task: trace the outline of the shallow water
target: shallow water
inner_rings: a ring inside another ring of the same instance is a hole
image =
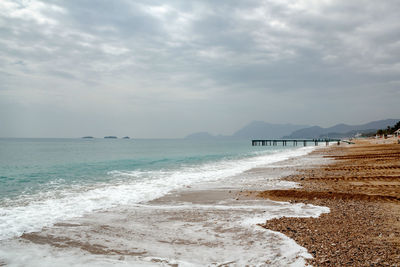
[[[234,192],[254,189],[290,187],[295,185],[278,179],[284,174],[280,165],[278,169],[273,166],[287,159],[306,155],[314,148],[272,147],[253,147],[246,141],[223,141],[154,140],[4,140],[0,140],[1,150],[2,187],[0,216],[0,261],[16,266],[25,265],[28,261],[30,266],[78,265],[162,265],[177,264],[181,266],[230,264],[239,266],[248,263],[252,265],[302,265],[308,253],[284,235],[266,230],[255,225],[268,219],[283,216],[317,216],[322,212],[328,212],[326,208],[300,204],[279,203],[265,200],[237,200]],[[11,151],[9,158],[4,151]]]

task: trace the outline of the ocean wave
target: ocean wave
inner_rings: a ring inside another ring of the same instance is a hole
[[[0,239],[5,239],[15,237],[27,232],[37,231],[46,226],[50,226],[59,221],[82,216],[87,213],[107,209],[121,205],[126,205],[149,201],[162,196],[173,190],[200,183],[219,180],[236,175],[257,166],[278,162],[293,157],[305,155],[314,148],[308,147],[266,154],[262,153],[241,159],[227,159],[195,165],[183,166],[177,169],[141,170],[128,171],[114,170],[107,173],[113,178],[108,182],[99,183],[94,185],[79,185],[69,188],[40,193],[34,195],[22,196],[11,205],[0,206]]]

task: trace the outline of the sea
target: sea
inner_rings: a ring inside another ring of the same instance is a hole
[[[256,226],[268,219],[285,216],[316,217],[330,209],[299,203],[294,204],[240,197],[240,192],[251,190],[285,188],[298,186],[293,183],[282,181],[282,166],[296,167],[307,163],[303,160],[316,147],[270,146],[251,146],[251,140],[125,139],[43,139],[2,138],[0,142],[0,265],[11,266],[242,266],[247,264],[258,266],[303,266],[311,254],[284,235]]]

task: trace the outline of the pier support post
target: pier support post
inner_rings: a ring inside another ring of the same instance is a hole
[[[341,141],[340,139],[333,139],[323,138],[319,139],[313,138],[315,139],[277,139],[257,140],[258,139],[252,140],[252,146],[278,146],[280,142],[282,146],[288,146],[288,142],[292,142],[292,146],[298,146],[298,142],[303,142],[303,146],[307,146],[307,142],[312,142],[317,146],[318,146],[320,142],[325,142],[326,146],[329,146],[330,142],[337,142],[337,145],[340,145]]]

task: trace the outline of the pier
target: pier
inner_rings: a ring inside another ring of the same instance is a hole
[[[280,142],[283,146],[287,146],[288,143],[292,143],[293,146],[297,146],[299,143],[304,145],[302,146],[307,146],[307,143],[312,143],[316,146],[320,143],[324,143],[325,141],[326,147],[331,142],[337,142],[338,145],[340,145],[341,139],[332,139],[329,138],[325,139],[276,139],[256,140],[252,140],[252,146],[277,146]]]

